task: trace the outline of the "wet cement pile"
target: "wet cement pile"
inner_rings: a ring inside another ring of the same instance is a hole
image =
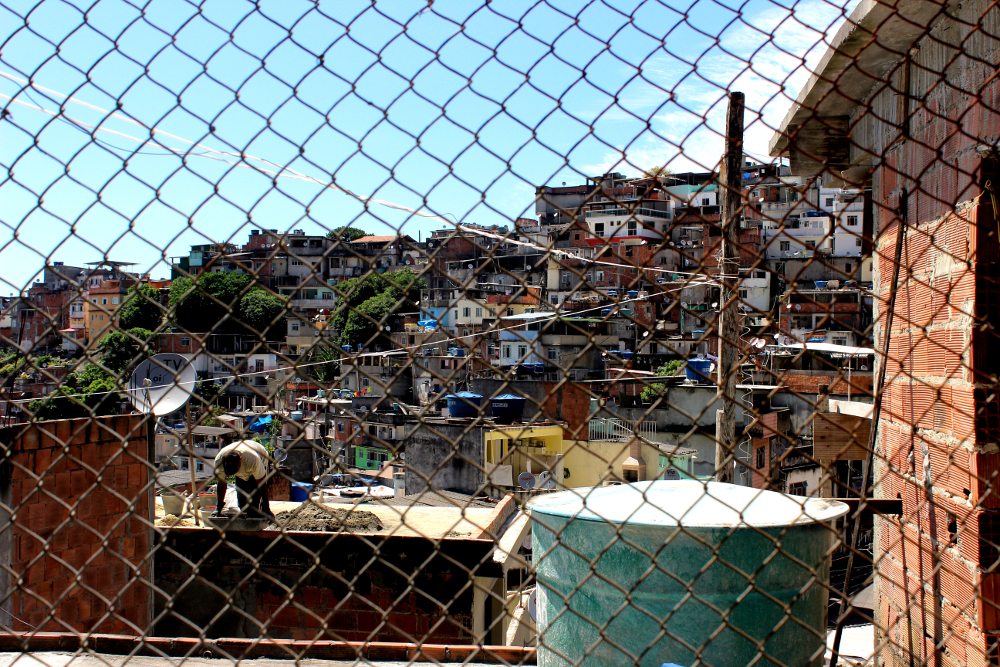
[[[375,533],[385,528],[378,516],[372,513],[356,509],[348,509],[336,508],[307,502],[293,510],[279,512],[276,516],[276,523],[287,530],[327,532]]]

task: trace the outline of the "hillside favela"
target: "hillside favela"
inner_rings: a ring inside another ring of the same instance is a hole
[[[0,662],[38,667],[293,665],[503,664],[554,667],[837,667],[1000,667],[1000,366],[995,362],[1000,311],[1000,80],[996,75],[1000,10],[988,2],[747,3],[443,2],[134,3],[40,1],[0,5],[0,340]]]

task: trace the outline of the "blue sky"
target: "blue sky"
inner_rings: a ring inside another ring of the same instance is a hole
[[[415,237],[442,226],[440,222],[357,199],[327,184],[430,213],[482,224],[504,223],[521,215],[532,217],[535,184],[577,183],[611,169],[629,173],[667,163],[676,171],[713,169],[719,158],[726,89],[747,92],[747,151],[764,157],[769,138],[838,24],[852,7],[818,0],[781,3],[765,1],[575,2],[388,2],[208,1],[201,4],[158,0],[139,5],[118,0],[21,2],[8,0],[0,9],[0,101],[9,114],[0,123],[0,293],[16,292],[32,281],[46,260],[76,264],[105,258],[134,262],[157,277],[169,275],[169,257],[185,254],[191,244],[225,240],[243,243],[252,227],[319,233],[348,223],[383,235],[401,229]]]

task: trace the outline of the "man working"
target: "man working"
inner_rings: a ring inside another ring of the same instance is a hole
[[[270,509],[267,490],[264,482],[268,469],[268,454],[263,445],[253,440],[242,440],[229,445],[220,450],[215,459],[215,467],[218,479],[217,488],[217,505],[213,516],[220,516],[224,505],[228,476],[236,476],[237,499],[242,514],[250,507],[248,516],[256,518],[263,517],[273,520],[274,516]]]

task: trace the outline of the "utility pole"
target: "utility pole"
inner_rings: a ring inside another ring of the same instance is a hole
[[[740,92],[730,92],[726,126],[725,151],[720,172],[720,205],[722,232],[722,255],[719,267],[721,288],[718,328],[719,347],[718,364],[718,394],[722,399],[723,409],[717,413],[716,480],[720,482],[733,483],[736,445],[735,418],[739,405],[736,399],[736,381],[738,373],[740,351],[738,294],[739,270],[739,216],[742,205],[742,181],[744,114],[745,95]]]

